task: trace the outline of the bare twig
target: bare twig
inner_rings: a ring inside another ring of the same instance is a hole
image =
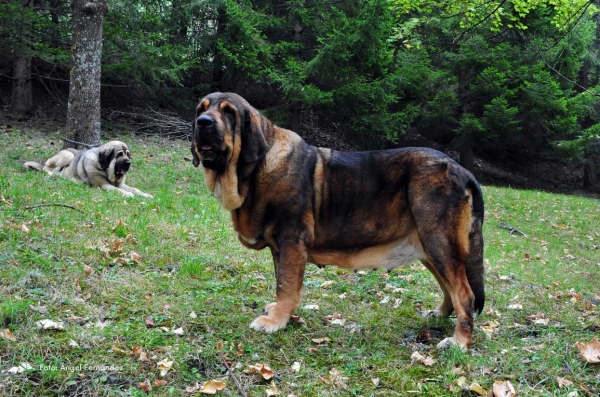
[[[525,237],[527,237],[528,236],[524,233],[510,226],[503,223],[498,223],[498,227],[505,229],[510,231],[511,234],[516,234]]]
[[[75,207],[69,205],[57,203],[47,203],[43,204],[39,204],[30,206],[23,207],[24,209],[31,210],[36,208],[54,206],[68,208],[79,212],[83,214],[85,214],[85,212]]]
[[[248,397],[248,395],[235,375],[232,369],[223,353],[219,350],[219,354],[221,358],[221,359],[226,367],[228,376],[232,379],[237,388],[240,395],[240,396],[244,397]]]
[[[233,370],[229,364],[225,356],[222,351],[218,350],[221,359],[227,369],[227,373],[228,375],[233,381],[237,389],[240,396],[244,397],[248,397],[247,393],[246,392],[241,384],[233,372]],[[207,329],[211,335],[214,335],[214,331],[207,325],[206,326]]]
[[[188,138],[191,132],[191,123],[176,116],[158,112],[152,109],[142,110],[133,112],[113,111],[107,117],[109,120],[114,119],[119,123],[123,124],[129,128],[133,129],[138,134],[167,136],[177,138]]]

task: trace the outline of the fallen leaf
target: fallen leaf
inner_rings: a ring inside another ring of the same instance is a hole
[[[161,377],[165,377],[172,368],[173,364],[173,361],[168,361],[167,359],[163,359],[157,363],[157,365],[160,370],[160,375]]]
[[[430,356],[425,357],[418,352],[416,350],[411,356],[412,364],[416,363],[414,362],[420,363],[426,366],[433,366],[436,362],[437,361]]]
[[[36,326],[40,329],[47,330],[55,330],[64,331],[64,326],[63,322],[59,321],[55,321],[48,319],[43,319],[45,320],[40,320],[36,322]]]
[[[195,319],[197,318],[197,315],[193,310],[189,315],[190,318]]]
[[[375,387],[379,386],[380,380],[380,378],[371,378],[371,381]]]
[[[306,310],[313,310],[317,311],[320,310],[319,305],[305,305],[303,308]]]
[[[522,304],[513,304],[506,307],[510,310],[523,310],[523,308]]]
[[[301,317],[297,315],[292,315],[290,319],[292,322],[302,326],[304,326],[306,325],[306,321]]]
[[[149,326],[154,326],[155,324],[153,319],[151,318],[153,317],[147,317],[145,320],[145,324]]]
[[[479,395],[482,396],[487,395],[487,391],[482,388],[479,384],[474,382],[469,386],[468,390],[474,392]]]
[[[129,355],[130,353],[130,352],[115,345],[113,345],[112,348],[112,350],[116,353],[120,355]]]
[[[184,389],[184,392],[187,393],[193,394],[198,392],[200,389],[201,385],[197,382],[194,386],[189,386]]]
[[[130,257],[135,263],[140,264],[141,264],[142,260],[142,257],[137,253],[133,251],[132,250],[129,254]]]
[[[11,367],[11,368],[5,371],[5,372],[13,374],[19,374],[24,372],[27,370],[32,370],[33,368],[30,364],[26,362],[22,362],[19,366],[15,367]]]
[[[184,331],[182,327],[178,327],[180,328],[175,329],[171,332],[174,332],[172,333],[179,336],[183,336],[184,335]]]
[[[291,368],[292,371],[295,372],[299,372],[301,368],[301,363],[299,362],[294,362]]]
[[[69,346],[72,347],[76,348],[80,346],[79,345],[77,342],[72,339],[70,339],[68,343]]]
[[[331,287],[332,286],[334,282],[331,280],[327,280],[329,281],[326,281],[321,284],[321,288],[327,289]]]
[[[12,341],[16,341],[16,338],[9,329],[3,329],[5,330],[0,330],[0,337]]]
[[[150,361],[150,360],[147,353],[142,351],[139,356],[139,361],[146,362]]]
[[[337,312],[330,315],[323,317],[322,320],[324,324],[337,325],[343,326],[347,320],[341,317],[343,316],[339,313]]]
[[[84,272],[86,276],[90,276],[90,275],[92,271],[92,267],[88,265],[84,265]]]
[[[558,383],[559,387],[568,387],[574,384],[573,383],[573,382],[566,379],[564,378],[558,377],[556,378]]]
[[[150,392],[152,389],[151,384],[150,386],[149,380],[144,381],[146,382],[140,382],[138,385],[139,389],[140,389],[145,392]]]
[[[167,384],[167,381],[163,380],[156,379],[158,380],[154,380],[154,382],[152,384],[153,387],[157,387],[164,386]]]
[[[332,341],[327,337],[322,337],[324,338],[317,338],[310,340],[314,343],[319,345],[324,344],[326,344]]]
[[[30,232],[30,229],[24,224],[22,224],[20,228],[21,231],[27,234],[31,233]]]
[[[495,381],[493,387],[492,392],[494,397],[515,397],[516,393],[514,388],[510,381]]]
[[[586,362],[594,364],[600,363],[600,343],[596,337],[587,344],[580,342],[575,342],[575,347],[579,350],[579,354],[581,358],[583,358]]]
[[[225,388],[225,384],[223,382],[215,380],[210,380],[206,382],[201,386],[200,387],[199,392],[205,394],[216,394],[218,390],[219,391],[223,390]]]
[[[264,364],[258,364],[258,363],[253,366],[249,365],[245,371],[244,372],[248,374],[257,374],[261,376],[264,380],[268,380],[272,379],[275,374],[274,372],[268,365]]]
[[[267,397],[275,396],[279,396],[281,393],[277,388],[274,382],[275,381],[271,381],[270,388],[265,390],[266,394]]]

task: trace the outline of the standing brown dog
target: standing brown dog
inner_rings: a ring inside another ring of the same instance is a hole
[[[294,132],[276,126],[238,95],[231,93],[214,93],[203,98],[197,108],[191,149],[195,166],[202,164],[206,185],[224,208],[231,212],[234,229],[244,246],[255,249],[270,248],[274,260],[277,285],[277,302],[266,306],[267,315],[256,318],[250,327],[270,333],[284,327],[299,305],[306,262],[322,265],[336,265],[348,269],[381,268],[390,270],[419,259],[436,278],[444,294],[442,303],[427,315],[447,316],[454,310],[458,318],[454,335],[439,343],[440,347],[456,344],[464,348],[472,343],[473,315],[483,309],[485,299],[482,226],[484,215],[482,192],[473,175],[444,154],[431,149],[411,148],[366,152],[343,152],[310,146]]]

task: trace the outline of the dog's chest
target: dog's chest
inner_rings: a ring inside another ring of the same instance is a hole
[[[262,230],[253,219],[251,215],[248,211],[232,211],[232,221],[234,229],[241,243],[248,248],[260,249],[264,247],[265,243]]]

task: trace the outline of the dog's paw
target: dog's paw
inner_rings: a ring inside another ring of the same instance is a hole
[[[439,318],[444,317],[444,315],[441,311],[436,309],[437,310],[422,310],[420,314],[421,314],[421,317],[426,318]]]
[[[272,302],[272,303],[266,305],[264,311],[268,314],[274,309],[277,304],[276,302]]]
[[[136,196],[133,193],[125,191],[121,191],[120,193],[126,198],[132,198]]]
[[[140,195],[145,198],[153,199],[154,197],[152,195],[145,193],[142,192]]]
[[[467,347],[465,343],[462,347],[460,343],[456,338],[452,337],[448,337],[443,340],[437,344],[437,348],[441,350],[447,350],[456,346],[458,347],[463,351],[467,351]]]
[[[287,323],[287,319],[283,321],[276,318],[273,318],[269,316],[260,316],[253,321],[250,326],[254,330],[268,333],[272,333],[284,327]]]

